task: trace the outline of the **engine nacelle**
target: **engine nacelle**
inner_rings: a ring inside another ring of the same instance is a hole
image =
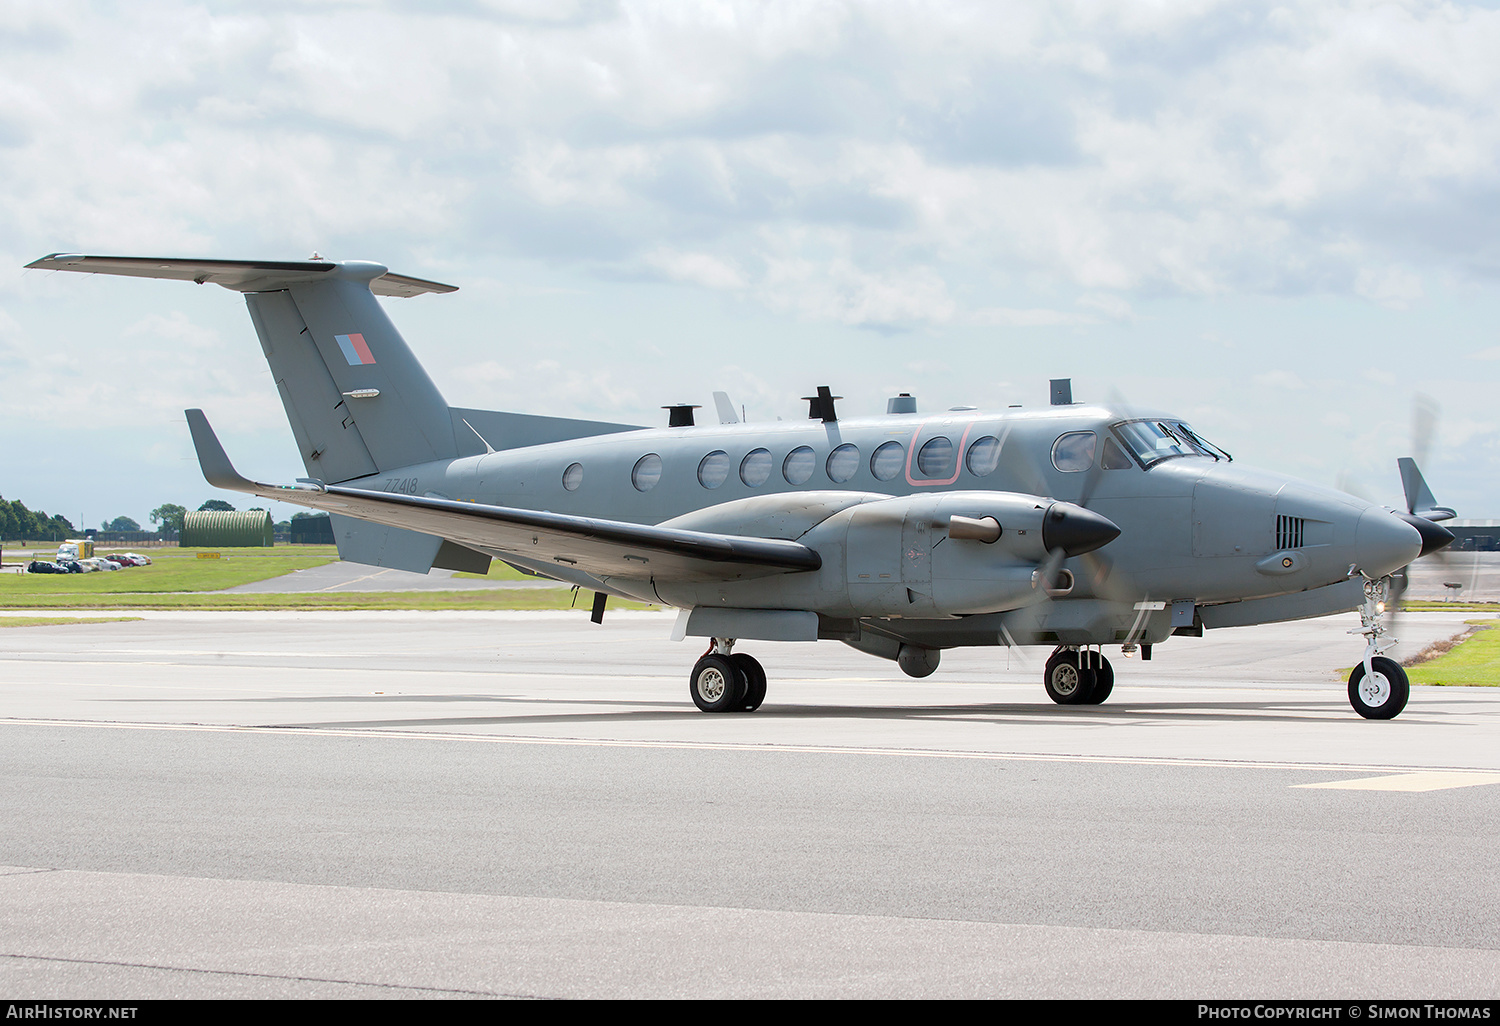
[[[829,559],[835,550],[842,550],[845,615],[928,617],[1013,609],[1045,597],[1044,583],[1036,571],[1048,556],[1044,536],[1045,518],[1053,503],[1036,497],[996,492],[959,492],[898,497],[851,507],[825,521],[801,539]]]
[[[798,510],[820,518],[794,535],[822,556],[821,570],[700,584],[655,582],[658,597],[676,606],[808,610],[836,617],[890,617],[929,618],[1015,609],[1064,590],[1069,576],[1062,570],[1049,582],[1041,572],[1053,550],[1075,555],[1103,545],[1118,534],[1118,528],[1103,517],[1068,503],[1018,493],[975,491],[887,497],[850,493],[836,501],[832,493],[819,497],[819,510]],[[723,520],[743,517],[750,509],[725,505],[716,516]]]

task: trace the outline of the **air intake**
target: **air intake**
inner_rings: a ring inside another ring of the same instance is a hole
[[[1276,546],[1277,550],[1299,548],[1304,545],[1304,536],[1305,520],[1301,518],[1282,515],[1278,515],[1276,526]]]

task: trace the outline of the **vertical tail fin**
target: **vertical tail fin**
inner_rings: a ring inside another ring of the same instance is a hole
[[[1401,477],[1408,513],[1433,521],[1453,519],[1457,512],[1450,508],[1439,506],[1413,458],[1400,458],[1397,462]]]
[[[371,292],[370,281],[386,273],[382,265],[348,261],[320,281],[288,284],[285,289],[247,293],[247,304],[310,476],[331,483],[457,455],[449,406]]]

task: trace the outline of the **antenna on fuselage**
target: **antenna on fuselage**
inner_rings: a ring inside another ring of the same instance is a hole
[[[1051,391],[1051,405],[1056,406],[1073,404],[1071,381],[1070,377],[1061,379],[1050,379]]]
[[[661,407],[669,411],[669,427],[691,427],[696,424],[693,411],[701,407],[690,404],[675,404],[675,405]]]
[[[818,386],[816,396],[801,397],[810,403],[808,419],[820,419],[826,423],[837,421],[834,401],[844,398],[839,396],[833,396],[829,386]]]
[[[465,419],[461,418],[462,422],[476,435],[485,446],[487,454],[492,454],[496,452],[493,446]]]
[[[732,424],[739,423],[741,418],[737,416],[727,392],[721,391],[714,391],[713,396],[720,424]]]

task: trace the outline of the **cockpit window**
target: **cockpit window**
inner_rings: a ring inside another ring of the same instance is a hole
[[[1225,461],[1232,459],[1227,453],[1203,439],[1181,422],[1164,420],[1154,421],[1140,420],[1115,425],[1113,429],[1144,467],[1163,460],[1183,456],[1202,456]]]
[[[1052,451],[1053,464],[1060,472],[1075,472],[1087,470],[1093,465],[1097,443],[1097,435],[1091,431],[1065,433],[1055,441]]]
[[[1175,426],[1188,440],[1207,455],[1211,456],[1217,460],[1222,459],[1227,462],[1232,461],[1233,457],[1225,451],[1204,439],[1185,424],[1180,423]]]
[[[1104,453],[1101,460],[1101,466],[1107,470],[1121,470],[1134,468],[1136,464],[1126,454],[1114,438],[1106,438]]]

